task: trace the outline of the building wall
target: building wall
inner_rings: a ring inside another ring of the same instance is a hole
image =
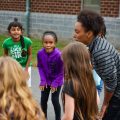
[[[31,11],[34,12],[49,13],[65,14],[78,14],[80,11],[80,2],[81,4],[80,0],[38,0],[40,1],[36,0],[32,0],[31,3]]]
[[[118,0],[101,0],[101,12],[102,16],[116,17],[120,16],[119,15],[119,7],[120,1]]]
[[[30,25],[29,29],[30,31],[30,35],[34,37],[40,37],[43,32],[47,30],[51,30],[55,31],[60,39],[71,39],[72,37],[73,32],[74,28],[74,24],[76,20],[76,15],[71,15],[59,14],[61,15],[57,14],[40,13],[31,13],[30,16]],[[14,17],[17,17],[19,22],[21,22],[22,23],[24,28],[26,29],[26,16],[25,12],[20,12],[4,11],[0,11],[0,33],[6,33],[7,31],[7,27],[10,22],[14,20]]]
[[[81,1],[80,3],[81,0],[31,0],[30,5],[31,3],[31,7],[30,11],[33,12],[49,13],[65,14],[78,14],[80,11],[80,5]],[[25,1],[27,0],[1,0],[0,3],[0,10],[4,10],[17,11],[25,11],[25,6],[26,2]]]
[[[120,48],[120,18],[105,17],[104,17],[105,23],[107,30],[107,32],[106,36],[109,41],[117,48]]]
[[[81,6],[80,8],[81,4],[81,0],[29,0],[31,1],[30,4],[31,2],[31,7],[30,11],[32,12],[49,13],[64,14],[68,14],[72,15],[73,14],[75,15],[79,13]],[[118,0],[100,0],[101,4],[100,6],[101,10],[100,13],[104,16],[114,17],[118,17],[119,13],[119,3],[120,1]],[[25,11],[25,8],[26,0],[1,0],[0,3],[0,10],[19,11]]]
[[[4,10],[13,11],[25,11],[25,3],[26,5],[25,1],[27,0],[0,0],[0,10]]]
[[[74,24],[76,20],[77,14],[79,13],[80,9],[80,0],[42,0],[40,2],[37,0],[31,0],[31,4],[30,23],[29,32],[30,30],[30,35],[36,37],[40,37],[43,32],[47,30],[52,30],[56,32],[59,38],[59,39],[66,40],[72,39],[73,34],[74,30]],[[120,32],[120,19],[118,10],[119,8],[119,0],[110,0],[112,1],[106,0],[101,0],[101,11],[104,16],[107,29],[107,37],[109,41],[117,47],[119,47],[120,45],[120,38],[119,40]],[[0,33],[6,33],[7,31],[7,27],[10,22],[13,21],[14,17],[17,17],[20,22],[22,23],[24,28],[26,28],[26,21],[25,4],[25,0],[2,0],[0,3]],[[72,11],[70,7],[70,6],[72,6]],[[65,5],[62,4],[65,3]],[[107,6],[108,4],[108,8]]]

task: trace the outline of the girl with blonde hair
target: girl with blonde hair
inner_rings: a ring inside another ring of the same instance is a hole
[[[63,93],[62,98],[63,96],[64,116],[63,114],[62,120],[96,120],[97,115],[98,111],[97,100],[97,92],[94,79],[93,79],[91,62],[90,61],[90,56],[88,50],[85,45],[79,42],[73,42],[68,45],[63,49],[62,56],[64,65],[65,75],[65,81],[63,89]]]
[[[32,97],[32,95],[29,88],[28,87],[26,83],[26,81],[28,77],[26,74],[23,70],[20,64],[16,61],[9,57],[0,57],[0,120],[45,120],[44,117],[44,115],[39,106],[36,102]]]

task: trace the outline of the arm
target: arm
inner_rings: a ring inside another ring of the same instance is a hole
[[[57,60],[57,74],[58,72],[57,76],[53,81],[51,85],[52,87],[57,88],[58,86],[58,82],[59,84],[61,80],[62,83],[64,74],[63,67],[63,62],[61,58],[61,56],[59,56]]]
[[[45,86],[46,84],[46,77],[44,72],[43,69],[41,62],[41,59],[38,57],[40,56],[38,52],[37,57],[37,65],[39,74],[41,79],[40,86]]]
[[[98,91],[96,89],[97,93],[97,105],[101,104],[100,103],[100,98],[98,94]]]
[[[115,92],[108,92],[106,88],[104,86],[104,98],[103,102],[100,113],[100,118],[103,118],[104,115],[108,106],[110,100],[114,93]]]
[[[74,102],[74,98],[73,98],[67,94],[65,94],[65,113],[63,115],[62,120],[73,120],[74,114],[75,105]]]
[[[117,69],[115,63],[115,62],[112,56],[109,52],[105,51],[101,51],[101,56],[96,56],[94,57],[97,64],[96,67],[96,69],[101,78],[103,79],[105,87],[104,100],[102,106],[100,115],[102,116],[100,117],[103,117],[107,107],[110,100],[113,95],[117,85]]]
[[[28,68],[32,58],[32,47],[30,46],[27,51],[28,55],[28,59],[26,65],[25,70],[28,71]]]
[[[5,47],[4,50],[4,56],[8,56],[8,51]]]

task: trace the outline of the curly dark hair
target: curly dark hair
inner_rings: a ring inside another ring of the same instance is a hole
[[[15,20],[9,23],[11,24],[9,24],[7,29],[9,33],[11,28],[12,27],[19,27],[22,31],[23,29],[23,27],[21,23],[17,21],[19,20],[16,18],[13,19]]]
[[[105,25],[104,22],[104,20],[102,16],[101,16],[97,13],[92,11],[84,10],[82,11],[78,14],[77,21],[78,22],[82,23],[83,27],[84,27],[86,32],[88,31],[92,31],[94,35],[95,36],[96,36],[100,33],[102,29],[101,26]]]

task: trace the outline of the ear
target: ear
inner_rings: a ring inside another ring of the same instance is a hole
[[[93,38],[93,32],[92,31],[88,31],[87,34],[88,39]]]
[[[21,36],[23,34],[24,30],[21,30]]]
[[[8,35],[10,35],[11,37],[11,32],[9,31],[8,30]]]

